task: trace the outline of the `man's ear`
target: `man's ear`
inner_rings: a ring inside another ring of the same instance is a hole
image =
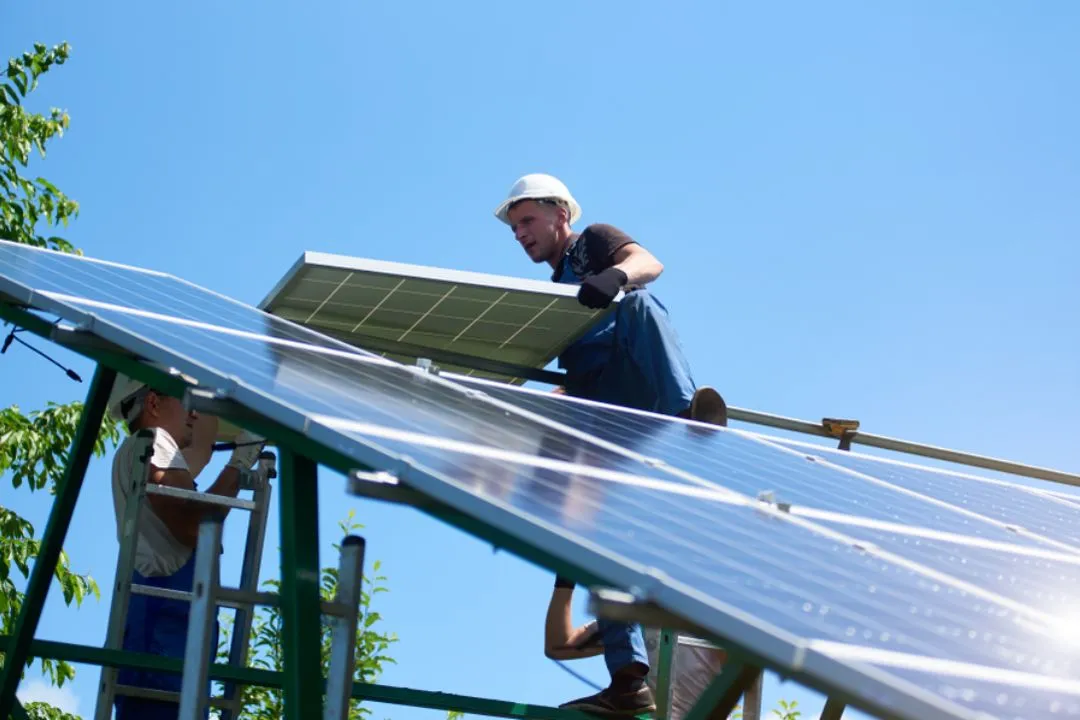
[[[145,395],[143,402],[143,407],[142,412],[149,418],[156,418],[160,416],[161,400],[161,396],[157,394],[154,390],[149,390]]]

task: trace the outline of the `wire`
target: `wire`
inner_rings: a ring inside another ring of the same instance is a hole
[[[77,382],[82,382],[82,378],[73,370],[66,367],[45,353],[16,336],[16,332],[22,332],[22,330],[14,327],[5,339],[2,346],[0,346],[0,354],[5,354],[13,340],[17,342],[28,349],[44,358],[64,371],[68,377]]]

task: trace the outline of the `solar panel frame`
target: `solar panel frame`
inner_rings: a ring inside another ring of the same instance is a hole
[[[256,307],[402,363],[427,354],[444,361],[444,368],[464,374],[520,384],[528,378],[494,370],[492,363],[541,370],[596,323],[614,311],[622,296],[621,292],[609,308],[594,310],[577,303],[577,286],[553,282],[416,265],[311,251],[305,251]],[[300,297],[301,289],[316,283],[328,285],[312,297]],[[340,306],[367,310],[360,319],[344,310],[329,313]],[[363,304],[355,305],[346,300],[351,294]],[[370,320],[369,330],[359,331]]]
[[[655,575],[630,566],[598,548],[585,548],[550,528],[543,527],[511,507],[499,507],[446,479],[410,467],[405,460],[380,448],[350,438],[348,454],[368,466],[400,471],[409,483],[430,496],[538,547],[555,548],[565,557],[573,557],[582,567],[619,585],[638,589],[642,597],[650,598],[687,618],[708,618],[705,624],[728,640],[751,650],[815,687],[847,692],[858,687],[863,703],[881,707],[884,701],[911,717],[975,717],[969,713],[925,691],[883,674],[869,665],[842,663],[801,643],[799,639],[781,632],[716,600],[685,589],[673,588]],[[0,273],[0,291],[18,302],[59,316],[108,341],[129,349],[147,360],[173,366],[223,391],[224,395],[264,417],[303,434],[324,448],[341,451],[342,433],[310,419],[308,415],[238,380],[221,374],[188,357],[181,356],[122,327],[98,320],[94,314],[4,278]],[[350,348],[352,355],[373,362]]]

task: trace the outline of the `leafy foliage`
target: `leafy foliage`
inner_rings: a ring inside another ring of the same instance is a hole
[[[24,707],[30,720],[82,720],[79,716],[68,713],[42,702],[29,702]]]
[[[22,174],[35,150],[44,158],[47,143],[68,128],[68,114],[54,107],[47,116],[27,111],[22,102],[36,88],[42,75],[67,60],[71,48],[65,43],[50,49],[40,43],[19,58],[11,58],[0,76],[4,81],[0,86],[0,238],[66,252],[79,253],[66,239],[39,234],[39,226],[67,225],[69,219],[77,215],[78,205],[42,176],[31,179]],[[82,402],[62,405],[50,402],[45,410],[24,414],[16,405],[0,410],[0,476],[9,475],[14,489],[25,487],[31,492],[46,489],[53,494],[64,469],[82,409]],[[9,507],[0,506],[0,633],[12,633],[24,596],[17,588],[13,569],[26,580],[41,547],[32,524]],[[72,571],[67,553],[62,552],[54,575],[66,604],[79,606],[87,596],[101,597],[94,578]],[[42,659],[41,672],[53,685],[60,686],[74,677],[74,669],[69,663]],[[73,716],[45,703],[35,702],[25,706],[30,718],[37,720],[78,720]],[[106,418],[95,443],[94,452],[99,458],[119,437],[118,424]]]
[[[64,469],[69,449],[73,442],[83,404],[57,405],[51,403],[46,410],[23,415],[16,405],[0,411],[0,476],[9,475],[14,488],[25,487],[32,491],[48,488],[52,493]],[[41,546],[32,524],[9,508],[0,505],[0,633],[12,633],[24,595],[17,590],[12,570],[17,570],[24,580],[29,577],[31,565]],[[73,572],[67,553],[62,552],[55,573],[66,604],[79,606],[87,596],[101,597],[98,586],[92,577]],[[74,677],[74,669],[69,663],[43,659],[41,663],[42,672],[51,681],[59,686]],[[119,436],[118,427],[110,420],[106,420],[96,440],[94,451],[98,457],[104,454],[108,443],[115,443]]]
[[[382,565],[376,560],[372,565],[373,576],[363,578],[355,651],[354,681],[372,683],[377,681],[386,663],[394,662],[386,653],[390,645],[397,640],[397,636],[379,631],[376,627],[381,620],[380,614],[373,609],[372,596],[388,591],[385,585],[386,576],[379,574]],[[249,665],[256,668],[274,671],[283,671],[283,646],[281,613],[279,606],[260,607],[252,623]],[[283,716],[284,699],[280,690],[272,688],[249,687],[244,690],[241,720],[277,720]],[[338,584],[338,570],[335,566],[323,568],[321,574],[320,593],[324,601],[333,600]],[[324,615],[322,624],[321,653],[323,674],[328,673],[331,647],[331,625]],[[218,648],[218,662],[227,662],[232,629],[224,623]],[[364,527],[355,521],[354,514],[351,510],[339,526],[343,536]],[[371,714],[369,709],[354,700],[349,713],[349,720],[360,720]],[[263,582],[264,589],[276,593],[280,591],[280,582],[276,579]],[[340,551],[340,546],[334,544],[335,553]]]
[[[64,133],[70,122],[67,112],[52,107],[47,115],[30,112],[22,105],[28,94],[37,88],[40,77],[56,65],[63,65],[69,57],[71,47],[65,42],[50,49],[37,42],[31,52],[24,52],[21,57],[10,58],[2,76],[7,80],[0,87],[0,238],[31,245],[69,252],[78,253],[72,244],[60,237],[38,234],[38,224],[67,226],[69,219],[77,216],[79,206],[43,177],[29,178],[20,174],[20,168],[26,168],[34,151],[45,158],[47,142]]]

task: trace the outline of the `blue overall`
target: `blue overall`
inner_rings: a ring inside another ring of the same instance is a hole
[[[689,408],[696,387],[676,333],[669,322],[666,307],[647,290],[639,289],[625,294],[616,309],[564,352],[559,359],[559,366],[567,372],[565,387],[567,394],[609,404],[672,415]],[[649,666],[641,625],[597,618],[598,633],[603,643],[605,662],[611,675],[633,662]],[[555,273],[559,283],[577,284],[582,281],[573,272],[567,256],[563,257],[561,273]]]
[[[122,646],[126,650],[168,657],[184,658],[190,607],[190,602],[166,599],[131,593]],[[117,695],[115,699],[116,720],[174,720],[178,718],[179,704]],[[118,672],[117,684],[168,691],[180,693],[183,678],[176,674],[124,668]],[[132,578],[133,583],[181,591],[191,591],[193,586],[195,555],[193,551],[186,563],[172,575],[148,577],[134,570]],[[218,626],[215,620],[210,649],[212,659],[216,654]],[[211,690],[208,682],[207,693]],[[208,710],[204,717],[209,717]]]

